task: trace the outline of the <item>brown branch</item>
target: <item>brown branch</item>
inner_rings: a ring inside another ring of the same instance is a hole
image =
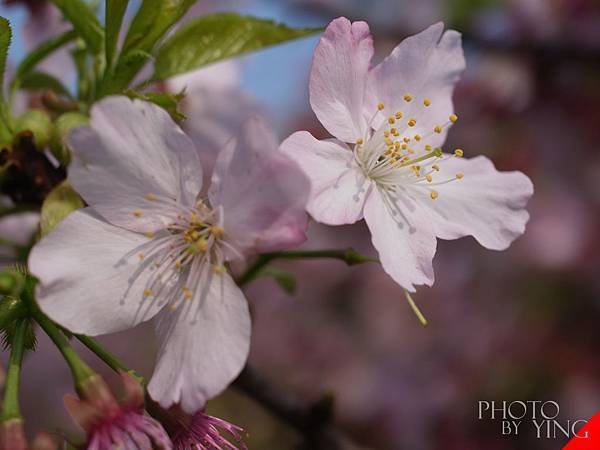
[[[304,437],[300,449],[309,450],[347,450],[359,448],[343,432],[336,428],[333,422],[333,397],[326,395],[319,401],[312,403],[307,403],[270,383],[252,368],[247,366],[234,382],[233,386],[253,399],[266,409],[275,417],[293,428]]]

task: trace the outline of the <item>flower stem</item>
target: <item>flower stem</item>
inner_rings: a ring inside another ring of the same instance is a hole
[[[428,324],[428,322],[418,307],[410,294],[407,290],[404,290],[405,295],[410,306],[420,322],[423,327],[426,327]]]
[[[96,373],[83,361],[72,347],[60,329],[48,318],[36,308],[33,312],[33,316],[36,321],[50,338],[59,350],[70,368],[77,388],[84,382]]]
[[[352,248],[346,249],[305,250],[295,251],[290,251],[274,252],[261,254],[254,264],[245,271],[238,280],[238,284],[242,286],[249,283],[258,277],[262,269],[274,259],[311,259],[324,258],[337,259],[347,263],[347,265],[354,265],[369,262],[378,262],[378,260],[361,255]]]
[[[20,374],[25,344],[25,335],[28,324],[26,320],[22,320],[16,325],[16,329],[11,342],[11,349],[5,387],[3,412],[1,418],[3,422],[13,419],[21,419],[19,400]]]
[[[144,378],[136,373],[135,370],[129,368],[117,357],[104,348],[101,344],[91,337],[83,335],[75,335],[75,337],[104,362],[112,369],[117,372],[121,371],[126,372],[133,376],[142,386],[147,386]]]

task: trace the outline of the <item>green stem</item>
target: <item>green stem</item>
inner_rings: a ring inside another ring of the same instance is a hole
[[[238,280],[238,284],[242,286],[249,283],[257,278],[263,268],[269,264],[272,260],[279,259],[311,259],[324,258],[337,259],[342,261],[349,265],[354,265],[369,262],[378,262],[378,259],[369,258],[359,254],[352,248],[346,249],[305,250],[295,251],[287,251],[267,253],[261,254],[253,265],[248,268],[241,276]]]
[[[6,380],[4,398],[4,403],[2,415],[2,421],[22,418],[20,410],[19,401],[20,373],[24,350],[26,329],[28,325],[27,320],[21,320],[17,325],[11,344],[11,350]]]
[[[75,335],[75,337],[104,362],[112,369],[117,372],[121,371],[126,372],[133,376],[139,382],[144,386],[146,385],[144,378],[136,373],[133,369],[128,368],[121,360],[106,349],[98,342],[94,339],[88,336],[82,335]]]
[[[56,325],[36,308],[32,313],[36,321],[50,338],[62,354],[70,368],[77,388],[80,385],[96,373],[79,357],[79,356],[69,343],[65,336]]]

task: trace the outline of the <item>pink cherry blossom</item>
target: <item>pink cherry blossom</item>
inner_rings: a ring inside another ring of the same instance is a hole
[[[242,128],[242,132],[219,153],[207,198],[199,198],[202,186],[202,172],[197,151],[191,141],[162,109],[152,104],[121,97],[110,97],[96,104],[92,110],[90,126],[77,129],[68,137],[75,159],[70,169],[69,180],[90,206],[71,214],[33,249],[29,262],[31,271],[40,281],[37,296],[41,309],[54,320],[73,332],[94,335],[116,332],[153,318],[158,338],[158,354],[154,372],[148,387],[151,396],[165,408],[178,403],[187,413],[193,413],[228,386],[246,363],[250,342],[250,318],[246,299],[227,271],[225,262],[243,258],[251,253],[292,247],[303,242],[307,219],[305,209],[309,188],[308,180],[294,162],[278,151],[274,136],[262,121],[252,118]]]
[[[373,42],[367,22],[351,22],[342,17],[331,22],[316,48],[310,78],[310,103],[318,119],[335,138],[319,141],[306,131],[296,132],[282,144],[282,150],[300,164],[313,183],[307,210],[317,221],[332,225],[350,224],[364,218],[371,232],[373,244],[378,251],[383,268],[400,285],[412,292],[420,284],[432,285],[434,278],[432,261],[436,248],[436,237],[449,240],[472,234],[484,247],[503,250],[524,231],[528,215],[524,208],[533,191],[531,181],[520,172],[498,172],[487,158],[481,156],[464,160],[462,148],[446,154],[441,148],[448,130],[458,118],[453,112],[452,95],[454,86],[465,67],[460,34],[452,30],[444,32],[442,23],[438,23],[400,43],[380,64],[372,66]]]
[[[115,448],[126,450],[155,449],[169,450],[173,448],[171,441],[162,426],[154,419],[144,414],[143,409],[143,398],[144,394],[142,386],[129,374],[120,373],[125,387],[125,397],[121,403],[117,401],[104,381],[100,376],[95,375],[90,378],[79,387],[80,399],[71,395],[65,396],[65,406],[73,418],[86,432],[86,449],[91,450],[107,450]]]

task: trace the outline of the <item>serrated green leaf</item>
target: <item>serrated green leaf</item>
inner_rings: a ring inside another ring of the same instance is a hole
[[[4,95],[4,83],[3,83],[6,67],[6,63],[8,55],[8,51],[11,43],[12,33],[9,21],[5,17],[0,17],[0,101],[3,101]]]
[[[10,114],[8,106],[4,96],[4,79],[6,68],[6,63],[8,55],[8,51],[11,43],[12,33],[9,21],[5,17],[0,17],[0,147],[11,141],[11,135],[9,121]]]
[[[187,118],[183,112],[179,109],[180,102],[186,97],[183,91],[177,94],[162,93],[156,92],[141,93],[129,88],[123,93],[132,99],[136,98],[153,103],[161,107],[167,111],[175,121],[181,121]]]
[[[190,22],[179,30],[161,46],[156,57],[153,81],[163,80],[179,74],[187,72],[217,61],[313,34],[322,31],[321,29],[306,28],[298,29],[271,21],[248,16],[243,16],[233,13],[219,13],[200,17]]]
[[[84,203],[80,196],[71,186],[67,181],[64,181],[54,188],[45,199],[41,209],[40,230],[41,237],[43,237],[53,229],[69,214],[74,211],[83,207]]]
[[[30,72],[21,79],[20,84],[21,89],[33,91],[40,90],[51,90],[58,94],[70,97],[71,95],[67,89],[62,83],[61,81],[49,74],[42,72]]]
[[[117,45],[124,15],[128,5],[128,0],[106,0],[106,29],[105,42],[106,62],[108,67],[112,67],[114,60]]]
[[[104,31],[96,16],[87,3],[82,0],[51,0],[61,11],[66,19],[70,21],[78,35],[84,40],[89,48],[93,53],[97,53],[101,50],[104,43]]]

